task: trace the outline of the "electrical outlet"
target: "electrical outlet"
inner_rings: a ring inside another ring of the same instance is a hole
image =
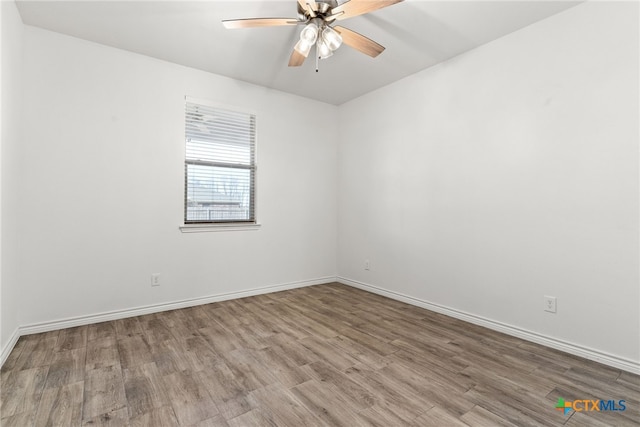
[[[155,273],[151,274],[151,286],[160,286],[160,274],[158,273]]]
[[[366,270],[370,270],[371,264],[370,266],[370,262],[367,258],[364,262],[364,269]]]
[[[550,296],[546,296],[545,294],[544,299],[544,311],[550,312],[552,313],[556,313],[556,306],[557,300],[556,302],[556,297]]]

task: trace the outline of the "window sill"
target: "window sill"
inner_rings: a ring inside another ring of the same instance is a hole
[[[258,230],[261,226],[261,224],[245,224],[234,223],[230,224],[186,224],[179,227],[182,233],[188,233],[209,232],[232,231],[247,231]]]

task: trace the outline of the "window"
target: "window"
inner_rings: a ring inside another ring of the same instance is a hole
[[[185,182],[184,225],[193,224],[255,223],[255,194],[256,158],[255,141],[255,115],[211,106],[187,99],[185,113],[185,143],[186,147],[185,164]]]

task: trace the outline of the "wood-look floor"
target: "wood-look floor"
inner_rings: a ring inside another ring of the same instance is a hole
[[[514,426],[539,425],[594,426],[637,426],[640,419],[640,377],[399,302],[337,284],[328,284],[21,337],[2,369],[1,426],[246,426]],[[554,408],[558,399],[626,400],[625,412],[573,412],[567,415]]]

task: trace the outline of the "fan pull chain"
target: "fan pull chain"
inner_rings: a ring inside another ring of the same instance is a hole
[[[318,45],[316,42],[316,72],[319,72],[319,61],[320,57],[318,51]]]

